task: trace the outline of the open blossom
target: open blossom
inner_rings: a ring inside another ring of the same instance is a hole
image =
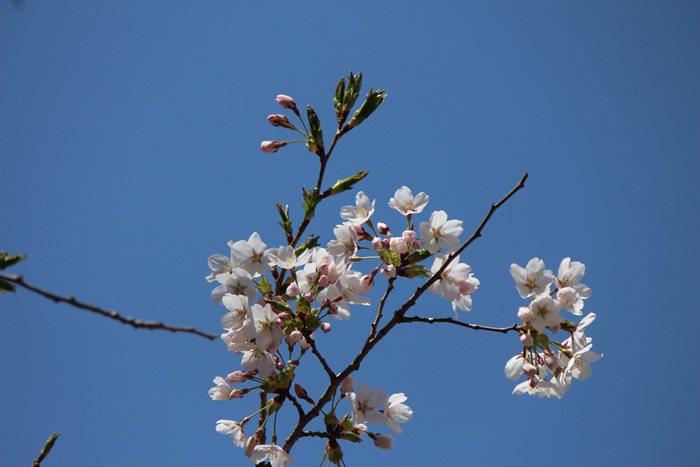
[[[446,211],[436,211],[431,215],[430,222],[422,221],[419,227],[419,231],[423,238],[423,243],[426,249],[431,253],[437,253],[442,246],[451,252],[456,251],[460,245],[458,237],[463,231],[462,224],[464,222],[457,220],[447,220],[448,217]]]
[[[243,447],[246,445],[248,437],[244,434],[242,426],[238,422],[230,420],[218,420],[216,427],[216,431],[221,434],[229,434],[231,437],[235,446],[239,447]]]
[[[209,396],[214,400],[229,400],[235,397],[234,389],[229,385],[223,377],[218,376],[213,380],[216,386],[212,388],[208,391]]]
[[[564,354],[560,355],[561,362],[566,365],[566,371],[574,378],[580,380],[586,380],[591,374],[591,368],[590,363],[601,359],[603,356],[590,351],[592,344],[590,344],[578,351],[570,359]]]
[[[386,423],[386,416],[378,410],[387,402],[387,396],[381,388],[373,389],[368,384],[361,384],[358,388],[356,393],[352,392],[347,393],[346,395],[351,405],[353,424],[363,423],[367,422],[377,424],[382,424]]]
[[[277,323],[278,317],[268,303],[263,306],[256,304],[251,309],[253,319],[256,332],[256,344],[260,349],[274,352],[276,351],[285,335],[284,331],[280,327]]]
[[[472,268],[468,265],[463,263],[459,263],[459,256],[456,256],[449,265],[442,273],[440,279],[430,286],[429,291],[436,294],[439,293],[447,300],[452,302],[455,318],[458,318],[457,308],[463,311],[470,311],[472,307],[472,300],[470,294],[475,291],[480,282],[470,272]],[[442,267],[446,259],[445,254],[437,253],[430,271],[434,274]]]
[[[369,198],[361,191],[356,194],[356,206],[346,206],[341,209],[341,217],[349,222],[353,224],[362,224],[369,220],[375,209],[375,203],[374,199],[370,204]]]
[[[283,269],[291,269],[306,264],[311,255],[312,251],[307,250],[298,257],[296,256],[294,247],[290,246],[275,248],[268,250],[268,258],[271,263]]]
[[[405,186],[403,186],[396,191],[394,197],[390,199],[389,206],[401,213],[401,214],[406,215],[422,212],[429,200],[429,196],[422,192],[418,194],[414,197],[410,189]]]
[[[556,299],[557,305],[561,308],[569,311],[578,316],[582,315],[583,301],[579,293],[572,287],[564,287],[557,292]]]
[[[229,246],[231,250],[232,257],[236,259],[238,266],[246,270],[253,276],[262,275],[266,271],[269,261],[266,254],[266,245],[262,240],[258,233],[254,232],[250,237],[248,241],[242,240],[235,243],[229,241]]]
[[[218,304],[223,304],[222,299],[226,294],[241,295],[245,295],[250,302],[254,301],[257,295],[257,291],[252,283],[252,277],[248,272],[241,268],[234,268],[231,273],[224,273],[216,275],[216,279],[221,285],[212,290],[212,300]]]
[[[407,398],[404,393],[397,393],[389,397],[384,412],[386,419],[385,424],[397,434],[401,434],[402,430],[398,423],[405,423],[412,417],[413,413],[412,408],[402,403],[407,400]]]
[[[334,228],[334,232],[336,239],[329,242],[327,246],[328,253],[337,257],[336,263],[345,263],[349,262],[350,258],[354,256],[357,251],[357,246],[358,236],[357,232],[352,225],[345,223],[347,224],[338,225]]]
[[[242,350],[243,356],[241,363],[244,370],[251,373],[257,371],[258,375],[263,379],[268,378],[275,368],[276,364],[272,355],[268,352],[259,348],[253,344],[249,344],[246,346],[247,350]]]
[[[563,259],[558,270],[558,275],[555,279],[557,288],[562,289],[568,287],[575,289],[579,294],[582,299],[590,298],[591,294],[591,289],[579,282],[582,279],[585,272],[585,265],[579,262],[571,262],[569,257]]]
[[[531,324],[537,331],[541,331],[548,327],[559,325],[561,321],[560,310],[555,301],[548,295],[539,295],[530,305],[533,316]]]
[[[218,274],[227,273],[231,273],[235,266],[231,259],[221,254],[216,254],[209,257],[208,261],[208,265],[212,271],[206,278],[208,282],[213,282]]]
[[[533,258],[528,263],[525,269],[514,263],[511,266],[510,272],[516,283],[516,286],[522,298],[526,298],[535,295],[543,294],[547,291],[550,284],[555,280],[551,270],[545,270],[544,262],[538,258]]]
[[[275,445],[256,445],[250,458],[255,465],[263,462],[268,461],[272,467],[285,467],[288,465],[293,465],[294,461],[288,453],[279,446]]]

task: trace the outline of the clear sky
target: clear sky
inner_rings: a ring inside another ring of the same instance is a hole
[[[690,1],[542,2],[503,1],[301,2],[70,1],[0,0],[0,250],[28,254],[28,260],[10,271],[43,288],[132,316],[219,333],[224,308],[211,302],[207,258],[257,230],[270,248],[285,242],[276,217],[275,202],[290,204],[295,225],[299,224],[301,187],[316,184],[316,159],[301,145],[291,145],[272,155],[260,152],[260,141],[291,138],[285,130],[271,127],[265,117],[285,111],[274,102],[276,94],[292,95],[301,106],[314,105],[329,134],[333,124],[332,93],[341,76],[362,70],[366,84],[389,90],[385,103],[368,121],[341,140],[326,172],[328,183],[366,169],[371,173],[358,187],[378,203],[373,219],[397,226],[405,221],[386,204],[402,184],[431,195],[428,213],[441,209],[464,222],[465,240],[487,212],[528,171],[527,186],[498,212],[479,239],[461,256],[481,282],[472,311],[461,315],[462,321],[494,326],[512,325],[522,304],[508,269],[538,256],[554,271],[565,256],[586,264],[585,283],[594,291],[583,311],[598,314],[588,331],[595,352],[604,354],[587,381],[576,381],[561,401],[511,395],[514,384],[504,377],[504,363],[520,350],[517,336],[484,333],[445,325],[403,324],[380,343],[355,377],[390,394],[404,391],[415,414],[389,452],[369,444],[344,445],[347,465],[528,465],[537,462],[573,465],[690,465],[697,461],[698,311],[700,120],[700,3]],[[217,419],[240,420],[253,411],[254,398],[224,402],[212,401],[207,394],[214,378],[238,369],[241,361],[220,342],[189,335],[139,330],[21,291],[0,296],[0,466],[30,465],[51,431],[62,433],[45,466],[250,465],[240,449],[214,430]],[[343,368],[361,346],[373,316],[364,307],[318,342],[333,368]],[[353,192],[321,204],[313,232],[330,241],[342,206],[354,203]],[[324,442],[309,439],[294,446],[296,466],[319,465]],[[448,318],[451,304],[431,295],[417,304],[416,314]],[[299,368],[298,379],[314,397],[323,371],[311,363]],[[418,283],[398,288],[389,306],[398,307]]]

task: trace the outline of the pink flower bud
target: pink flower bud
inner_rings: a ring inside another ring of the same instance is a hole
[[[274,141],[263,141],[261,144],[261,150],[264,152],[269,153],[273,153],[277,152],[278,149],[287,145],[287,142],[279,142],[272,140]]]
[[[292,331],[288,336],[289,339],[293,342],[298,342],[303,338],[303,334],[300,331],[296,330],[294,331]]]
[[[392,436],[385,434],[374,434],[370,437],[373,439],[374,443],[378,448],[386,450],[390,450],[394,448],[393,443],[394,439]]]
[[[283,326],[284,324],[284,320],[278,316],[278,317],[275,321],[275,323],[279,326]]]
[[[529,347],[533,345],[534,341],[533,337],[530,335],[525,333],[521,333],[520,336],[520,340],[523,345]]]
[[[284,369],[284,364],[283,362],[279,362],[276,364],[276,368],[281,371],[282,370]]]
[[[414,249],[418,250],[422,249],[423,244],[422,244],[421,240],[417,239],[413,244]]]
[[[417,235],[414,231],[410,230],[407,230],[402,233],[402,237],[407,244],[411,244],[416,240],[417,236]]]
[[[306,391],[299,383],[295,383],[294,389],[297,396],[305,400],[308,396]]]
[[[537,368],[529,362],[525,361],[523,364],[523,372],[529,377],[533,376],[537,374]]]
[[[330,332],[332,328],[331,324],[327,322],[322,322],[320,326],[321,330],[326,334]]]
[[[554,353],[545,351],[545,362],[550,371],[554,372],[557,368],[560,368],[560,362],[558,358]]]
[[[389,232],[389,228],[386,223],[379,222],[377,225],[377,229],[379,233],[383,235],[387,235]]]
[[[396,268],[393,264],[384,265],[381,271],[385,278],[391,278],[396,277],[396,272],[397,274]]]
[[[408,246],[406,242],[402,238],[398,237],[392,237],[390,241],[390,249],[394,252],[399,254],[403,254],[407,252]]]
[[[292,110],[296,109],[296,103],[294,99],[288,96],[284,95],[278,95],[275,101],[283,107]]]
[[[561,324],[559,323],[556,324],[548,327],[553,333],[557,333],[561,328]]]
[[[389,238],[385,238],[384,240],[383,238],[383,246],[386,247],[390,247],[390,240]]]
[[[364,275],[361,280],[361,287],[360,292],[362,293],[366,293],[370,291],[373,286],[374,283],[373,278],[371,275]]]
[[[318,284],[320,288],[327,288],[330,282],[328,276],[324,275],[321,275],[318,281]]]
[[[288,312],[284,311],[286,312],[282,312],[278,313],[278,318],[282,319],[283,320],[287,320],[291,318],[291,316]]]
[[[308,303],[312,303],[314,299],[314,294],[313,290],[311,290],[304,296],[304,300]]]
[[[355,380],[353,376],[349,375],[341,382],[341,391],[344,395],[345,394],[349,392],[352,392],[354,388]]]
[[[288,119],[286,116],[279,114],[274,114],[276,115],[271,115],[267,117],[268,121],[274,126],[282,126],[286,124],[287,126],[289,123]]]
[[[353,224],[352,227],[358,235],[358,236],[362,237],[364,235],[365,231],[362,225],[360,224]]]
[[[298,296],[300,292],[299,288],[297,284],[293,282],[287,287],[286,294],[290,297],[296,297]]]
[[[519,308],[518,314],[518,318],[522,320],[524,322],[528,322],[532,320],[533,318],[533,314],[531,309],[527,306],[524,306]]]
[[[379,237],[374,237],[374,238],[372,241],[372,246],[373,248],[378,250],[383,248],[383,242],[381,238]]]
[[[234,388],[231,392],[230,398],[233,399],[238,399],[242,398],[245,394],[245,393],[242,389],[238,388]]]
[[[330,306],[332,303],[332,301],[328,298],[327,298],[323,300],[322,305],[325,307],[330,307]]]
[[[230,383],[241,383],[246,381],[247,379],[248,373],[244,371],[239,370],[229,374],[226,378],[226,380]]]
[[[533,389],[537,387],[539,382],[539,377],[535,375],[529,377],[528,381],[531,388],[533,388]]]
[[[338,308],[336,304],[334,303],[332,303],[329,307],[329,311],[332,315],[336,315],[338,311]]]

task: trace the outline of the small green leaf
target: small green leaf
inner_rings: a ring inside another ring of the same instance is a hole
[[[7,268],[27,259],[27,257],[25,254],[15,255],[8,255],[6,250],[5,252],[0,252],[0,270],[4,270]]]
[[[16,291],[16,287],[12,284],[6,281],[0,279],[0,293],[5,293],[5,291],[9,291],[15,293]]]

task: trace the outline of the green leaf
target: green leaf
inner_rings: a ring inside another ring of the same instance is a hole
[[[323,157],[325,154],[322,129],[322,126],[316,113],[311,106],[307,106],[307,116],[309,123],[310,132],[311,134],[309,139],[306,144],[309,151]]]
[[[0,270],[4,270],[7,268],[27,259],[27,257],[25,254],[15,255],[8,255],[6,250],[5,252],[0,252]]]
[[[305,212],[305,220],[310,220],[314,217],[315,211],[317,205],[319,200],[319,193],[317,188],[313,188],[313,189],[307,192],[304,186],[303,189],[303,196],[304,202],[302,206]]]
[[[368,175],[368,171],[362,171],[343,180],[339,180],[328,190],[323,194],[325,195],[326,193],[330,196],[338,194],[351,189],[355,186],[354,185],[363,179]]]
[[[5,293],[5,291],[9,291],[15,293],[16,291],[16,287],[12,284],[6,281],[0,279],[0,293]]]
[[[354,114],[351,120],[346,125],[343,130],[345,132],[359,125],[371,115],[379,106],[383,102],[387,95],[385,90],[374,91],[372,87],[365,101],[359,109]]]

